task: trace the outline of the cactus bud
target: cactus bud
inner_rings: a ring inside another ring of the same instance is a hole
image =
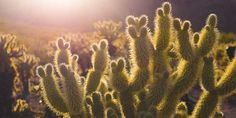
[[[177,19],[174,19],[173,24],[174,28],[179,31],[180,29],[181,31],[181,20],[179,18],[175,18]]]
[[[139,19],[139,26],[142,27],[146,26],[148,22],[148,19],[146,15],[142,15]]]
[[[215,14],[211,14],[208,16],[207,23],[208,25],[213,28],[216,27],[217,23],[217,16]]]
[[[168,2],[164,2],[162,5],[164,12],[165,16],[166,15],[170,14],[171,8],[171,4]]]

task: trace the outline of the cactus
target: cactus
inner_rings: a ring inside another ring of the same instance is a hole
[[[172,116],[172,114],[175,110],[180,98],[190,90],[196,83],[198,79],[198,75],[201,73],[202,69],[201,70],[202,60],[203,56],[207,54],[213,47],[217,38],[216,36],[211,37],[211,35],[212,34],[217,35],[216,28],[216,23],[214,25],[213,22],[214,21],[216,22],[216,16],[214,15],[209,15],[206,25],[202,32],[201,31],[200,36],[197,35],[199,34],[194,34],[192,37],[192,42],[196,42],[199,36],[200,37],[198,42],[206,42],[204,43],[199,43],[195,44],[195,45],[190,42],[190,33],[191,35],[190,22],[188,21],[184,21],[181,27],[181,23],[179,19],[174,20],[173,24],[176,31],[177,31],[178,43],[178,49],[180,54],[182,58],[179,63],[176,78],[174,78],[174,84],[167,94],[167,95],[163,102],[159,107],[160,113],[159,112],[160,117],[168,118],[168,117]],[[202,50],[206,51],[208,52],[203,52]],[[210,36],[204,36],[206,35],[210,35]],[[203,49],[203,48],[207,48],[208,49]],[[209,27],[209,30],[205,30],[208,29]],[[212,40],[210,41],[207,40]]]
[[[108,65],[109,58],[108,54],[107,45],[108,45],[106,40],[101,40],[99,46],[100,46],[99,48],[96,44],[92,45],[93,52],[94,52],[92,56],[92,62],[93,68],[89,70],[88,75],[86,81],[87,79],[86,92],[87,94],[91,94],[92,92],[96,91],[96,90],[100,83],[100,81],[106,70]]]
[[[36,66],[39,61],[39,59],[33,55],[27,54],[25,54],[21,57],[23,58],[19,58],[16,63],[17,67],[17,71],[19,72],[19,77],[22,83],[23,87],[23,94],[22,92],[23,98],[25,98],[30,94],[31,84],[30,82],[34,76],[35,76],[33,71],[34,71]]]
[[[143,89],[147,83],[151,78],[151,52],[150,45],[151,43],[147,27],[147,16],[142,16],[138,18],[131,16],[127,18],[127,22],[128,26],[127,31],[130,41],[131,57],[131,63],[132,67],[130,76],[126,71],[126,65],[125,60],[121,58],[116,62],[111,62],[111,82],[114,89],[120,92],[120,97],[121,105],[124,106],[123,109],[124,115],[127,117],[135,117],[135,112],[134,102],[133,104],[134,99],[132,95],[135,92],[137,92]],[[127,78],[132,78],[130,79]]]
[[[232,60],[232,61],[227,67],[225,72],[222,76],[219,81],[216,80],[214,70],[213,58],[211,57],[207,58],[206,56],[204,59],[204,66],[203,71],[204,73],[202,74],[201,85],[204,90],[204,91],[196,105],[196,106],[192,115],[195,118],[206,118],[213,117],[216,113],[217,115],[216,111],[218,106],[221,105],[222,100],[231,95],[236,89],[235,82],[236,70],[235,72],[236,66],[236,59]]]
[[[127,48],[127,43],[128,41],[126,39],[125,34],[122,30],[122,22],[115,22],[110,20],[108,21],[100,21],[96,22],[93,24],[94,28],[96,31],[96,36],[100,38],[106,39],[109,43],[109,54],[114,58],[121,56],[123,54],[125,54],[126,49],[124,49],[126,45]]]
[[[97,45],[92,46],[94,52],[92,61],[93,67],[89,73],[85,83],[84,78],[79,76],[77,72],[78,72],[78,65],[77,63],[78,59],[78,55],[72,55],[69,49],[70,45],[65,40],[61,38],[57,40],[57,50],[54,59],[54,65],[50,64],[46,64],[45,66],[39,66],[37,69],[37,75],[41,78],[41,82],[40,82],[42,90],[43,97],[50,109],[54,112],[60,115],[66,116],[69,114],[70,118],[77,117],[86,117],[87,113],[84,101],[85,101],[85,94],[89,95],[94,91],[96,91],[100,84],[100,81],[103,76],[105,70],[106,70],[109,57],[107,50],[107,42],[103,40]],[[95,98],[97,98],[94,93]],[[93,99],[96,100],[98,99]]]
[[[72,118],[76,117],[123,118],[150,118],[154,117],[163,118],[185,118],[189,117],[196,118],[223,117],[219,107],[225,98],[233,94],[236,87],[235,78],[236,58],[228,65],[225,72],[214,74],[213,59],[208,57],[214,54],[213,50],[218,41],[217,16],[214,14],[210,14],[207,19],[206,24],[200,32],[193,33],[191,27],[190,21],[182,21],[177,18],[173,20],[170,2],[164,2],[161,7],[157,9],[155,21],[155,32],[152,34],[147,26],[148,22],[147,16],[143,15],[139,17],[128,16],[126,20],[127,26],[126,32],[129,42],[129,51],[130,55],[129,59],[121,57],[117,59],[111,60],[108,51],[109,47],[106,40],[102,40],[97,44],[92,44],[92,67],[89,71],[85,79],[78,74],[78,56],[74,55],[70,52],[70,44],[62,39],[57,40],[57,50],[55,55],[54,64],[47,64],[44,66],[39,66],[37,70],[38,75],[41,79],[42,94],[47,104],[52,110],[60,115],[67,116]],[[188,106],[180,99],[185,95],[199,82],[200,82],[203,92],[192,114],[188,114]],[[175,66],[171,65],[170,60],[174,58],[176,62]],[[222,76],[220,79],[214,78]]]
[[[13,84],[14,79],[18,77],[19,73],[17,71],[16,65],[13,60],[17,58],[21,57],[25,49],[23,46],[18,44],[14,35],[10,35],[1,35],[0,38],[0,78],[1,76],[0,82],[1,84],[0,89],[3,90],[4,90],[4,92],[0,92],[0,117],[5,117],[10,116],[11,118],[12,113],[13,97],[12,99],[13,91]]]
[[[89,105],[91,105],[92,111],[94,117],[104,118],[105,116],[105,112],[104,108],[105,110],[104,105],[102,99],[101,94],[97,92],[93,92],[95,93],[92,93],[90,100],[91,99],[90,101],[92,102],[89,102]]]

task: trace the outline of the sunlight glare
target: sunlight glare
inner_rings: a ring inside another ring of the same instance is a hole
[[[85,5],[89,3],[87,2],[91,0],[38,0],[39,4],[41,4],[41,7],[45,8],[44,9],[56,11],[60,11],[64,10],[73,9],[80,7],[82,7],[87,6]]]

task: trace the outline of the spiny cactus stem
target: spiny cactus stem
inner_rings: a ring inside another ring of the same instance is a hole
[[[193,118],[209,118],[209,117],[214,115],[219,102],[218,102],[220,98],[218,96],[215,92],[207,92],[205,91],[201,96],[199,100],[196,105],[192,115]]]

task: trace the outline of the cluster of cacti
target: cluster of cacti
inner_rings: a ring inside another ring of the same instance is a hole
[[[24,99],[30,94],[30,88],[31,90],[33,86],[32,85],[31,81],[33,80],[34,76],[35,76],[33,71],[34,71],[37,64],[39,60],[38,58],[37,58],[33,55],[25,54],[24,52],[24,55],[20,58],[17,59],[15,63],[16,63],[17,67],[17,70],[19,74],[19,78],[21,83],[22,83],[22,87],[23,87],[21,91],[22,91],[21,94],[21,98],[25,98]]]
[[[80,65],[79,64],[80,69],[81,70],[79,70],[82,75],[86,75],[86,74],[88,70],[91,65],[90,61],[91,61],[90,57],[91,55],[91,51],[89,47],[95,42],[99,42],[100,39],[105,39],[108,41],[109,45],[109,50],[108,50],[111,55],[112,58],[118,57],[122,55],[126,54],[128,45],[128,41],[126,39],[125,33],[122,31],[121,26],[122,28],[122,24],[121,22],[107,21],[98,21],[93,24],[95,30],[94,32],[82,33],[75,34],[71,33],[66,34],[62,36],[65,40],[70,42],[71,44],[71,52],[80,56],[81,57],[79,61]],[[53,44],[54,46],[54,41]],[[84,45],[79,45],[82,44]]]
[[[70,44],[61,38],[57,40],[57,50],[54,56],[54,64],[48,64],[37,67],[37,73],[41,80],[42,95],[49,108],[56,113],[65,117],[77,118],[81,117],[84,118],[88,117],[101,118],[156,118],[185,118],[189,117],[194,118],[222,118],[223,114],[220,110],[220,106],[223,100],[230,95],[236,90],[236,58],[226,67],[225,71],[218,75],[214,73],[215,69],[213,59],[213,49],[218,39],[217,20],[217,16],[213,14],[209,15],[207,19],[206,24],[200,32],[192,33],[191,24],[189,21],[182,21],[179,19],[173,19],[171,12],[171,5],[165,1],[161,8],[156,9],[155,28],[153,35],[147,26],[148,22],[147,16],[143,15],[140,17],[129,16],[126,20],[128,25],[126,31],[129,41],[129,49],[130,57],[127,59],[129,63],[129,69],[127,69],[126,59],[121,57],[116,60],[111,60],[108,51],[108,44],[106,40],[102,40],[97,44],[92,45],[93,54],[92,57],[92,67],[89,71],[87,77],[81,77],[78,73],[78,56],[71,53],[70,48]],[[199,81],[203,92],[193,112],[189,114],[187,106],[181,98],[189,92]],[[176,66],[170,64],[174,58]]]
[[[33,114],[31,110],[30,111],[29,98],[32,90],[35,89],[32,82],[35,76],[34,70],[37,64],[38,60],[34,55],[30,55],[26,52],[27,50],[25,46],[17,42],[16,36],[9,34],[2,34],[0,37],[0,84],[1,84],[0,88],[3,92],[0,92],[0,117],[25,117]]]
[[[78,59],[78,55],[72,55],[69,49],[70,44],[65,42],[63,39],[59,39],[57,43],[57,50],[54,59],[54,67],[52,64],[48,64],[44,67],[38,67],[37,74],[42,78],[41,83],[43,91],[43,95],[45,99],[45,101],[49,106],[52,110],[59,114],[69,113],[71,117],[83,116],[85,113],[84,111],[86,110],[84,105],[85,95],[93,92],[97,90],[97,88],[102,88],[102,84],[100,85],[101,78],[103,78],[105,70],[107,69],[109,58],[107,47],[107,43],[105,40],[101,41],[99,45],[93,45],[93,50],[92,61],[93,67],[89,70],[88,75],[85,82],[85,78],[78,75],[78,65],[77,63]],[[56,75],[58,75],[60,79],[58,79]],[[54,70],[55,67],[55,72]]]
[[[81,59],[80,57],[79,64],[80,62],[79,69],[79,73],[82,75],[86,75],[90,66],[91,66],[91,58],[90,60],[91,52],[90,47],[93,43],[94,42],[98,42],[100,38],[97,37],[97,33],[93,32],[88,32],[90,33],[86,33],[70,34],[66,34],[62,36],[66,41],[70,42],[71,46],[70,47],[71,53],[75,54],[80,55]],[[49,43],[52,43],[55,51],[57,49],[54,42],[56,41],[52,41]],[[53,56],[54,54],[54,52],[50,52],[52,53],[49,55]],[[82,44],[84,45],[79,45]]]
[[[12,107],[14,100],[12,96],[13,92],[14,79],[18,76],[18,71],[17,73],[15,62],[14,64],[13,59],[22,56],[24,49],[24,47],[19,45],[16,40],[16,37],[12,35],[1,35],[0,38],[0,80],[0,90],[2,90],[0,93],[0,117],[4,117],[12,114]]]

